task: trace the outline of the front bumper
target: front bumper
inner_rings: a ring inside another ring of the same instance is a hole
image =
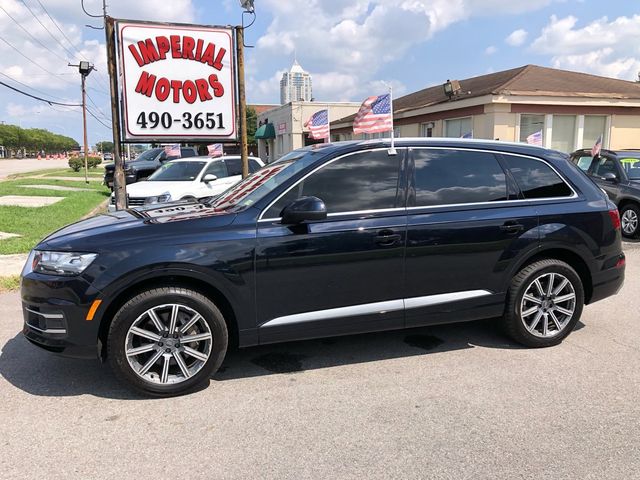
[[[21,291],[24,323],[22,333],[30,342],[46,350],[66,356],[80,358],[95,358],[99,356],[98,345],[99,322],[86,320],[93,301],[99,298],[100,292],[94,290],[87,281],[80,277],[58,277],[31,272],[23,276]]]

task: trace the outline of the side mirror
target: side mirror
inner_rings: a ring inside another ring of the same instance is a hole
[[[202,181],[205,183],[209,183],[214,181],[217,180],[218,177],[216,175],[212,174],[207,174],[203,177]]]
[[[298,224],[306,221],[323,220],[327,218],[327,210],[323,201],[317,197],[309,196],[307,197],[301,197],[284,207],[281,213],[282,218],[281,223],[286,225],[291,224]]]
[[[607,172],[601,177],[606,181],[612,183],[616,183],[618,182],[618,178],[617,175],[611,172]]]

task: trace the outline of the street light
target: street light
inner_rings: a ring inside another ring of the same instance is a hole
[[[447,82],[443,85],[444,91],[444,93],[449,97],[447,98],[452,99],[452,97],[456,95],[460,92],[461,88],[459,81],[455,80],[451,81],[452,80],[447,80]]]
[[[240,0],[240,5],[246,12],[250,13],[254,13],[254,0]]]
[[[88,152],[87,129],[86,106],[86,78],[95,68],[89,61],[80,61],[79,65],[73,65],[69,64],[69,66],[77,66],[82,80],[81,84],[82,94],[83,125],[84,160],[85,168],[85,181],[88,185]]]

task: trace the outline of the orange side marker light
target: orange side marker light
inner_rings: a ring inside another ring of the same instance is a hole
[[[93,320],[95,314],[102,301],[102,300],[97,299],[99,300],[94,300],[87,314],[86,318],[87,322]]]

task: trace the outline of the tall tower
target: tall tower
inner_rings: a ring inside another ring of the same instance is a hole
[[[312,79],[309,73],[303,70],[303,69],[295,59],[294,62],[289,72],[284,73],[280,82],[280,99],[282,105],[293,101],[311,101],[312,97]]]

